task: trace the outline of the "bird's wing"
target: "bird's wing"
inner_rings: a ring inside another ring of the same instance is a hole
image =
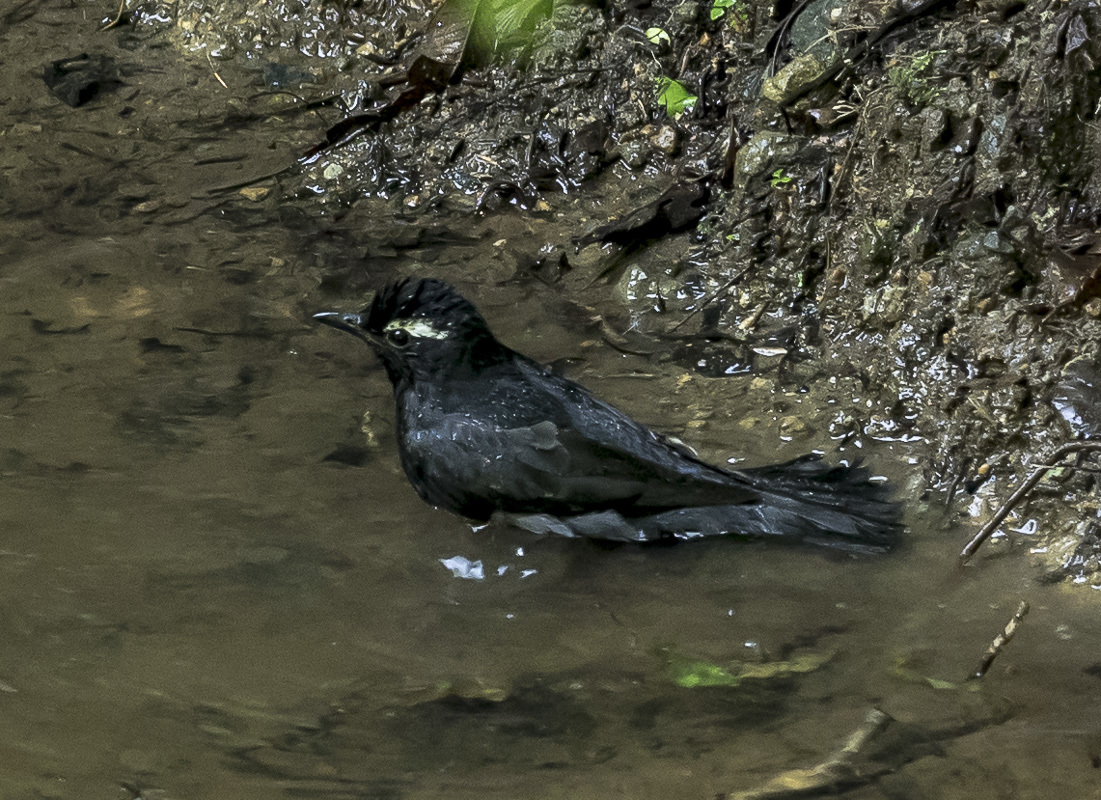
[[[759,500],[761,493],[737,476],[705,464],[571,382],[529,365],[531,384],[541,389],[527,393],[523,403],[510,404],[525,410],[522,418],[510,413],[492,417],[459,413],[449,414],[433,430],[430,442],[407,441],[411,465],[422,471],[415,478],[428,486],[427,499],[477,517],[477,505],[513,512],[567,514],[614,508],[628,514],[687,506],[749,503]]]
[[[687,449],[635,421],[623,412],[597,398],[582,386],[566,378],[554,375],[533,361],[521,365],[532,383],[550,383],[555,391],[541,393],[551,405],[541,410],[544,418],[552,420],[558,428],[557,440],[573,455],[574,469],[579,473],[599,469],[600,463],[617,475],[629,475],[645,483],[645,490],[636,503],[640,506],[656,508],[753,502],[759,498],[759,492],[741,476],[703,462]]]
[[[426,488],[425,499],[479,519],[495,509],[513,512],[569,514],[613,508],[629,513],[691,505],[747,503],[759,498],[759,492],[750,487],[708,482],[687,469],[676,470],[654,460],[647,460],[626,449],[586,437],[577,429],[561,428],[547,419],[530,426],[505,429],[462,415],[447,416],[424,441],[406,440],[410,464],[417,471],[414,482]]]

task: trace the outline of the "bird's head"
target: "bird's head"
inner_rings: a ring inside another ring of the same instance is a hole
[[[388,285],[378,292],[371,304],[358,313],[324,312],[313,315],[320,322],[350,333],[367,342],[380,357],[391,380],[395,384],[469,373],[505,359],[509,351],[494,338],[484,319],[474,306],[447,283],[438,280],[409,278]]]

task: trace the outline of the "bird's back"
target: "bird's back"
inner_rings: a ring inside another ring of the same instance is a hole
[[[400,400],[402,459],[411,480],[427,501],[475,518],[486,518],[494,511],[572,514],[611,508],[633,514],[684,506],[745,503],[756,500],[760,493],[738,476],[706,464],[572,382],[519,355],[515,359],[463,380],[450,380],[424,391],[413,390]]]

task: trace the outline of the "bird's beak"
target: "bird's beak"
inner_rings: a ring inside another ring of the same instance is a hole
[[[315,313],[312,318],[321,323],[352,334],[371,344],[376,342],[362,327],[362,316],[358,313],[329,311]]]

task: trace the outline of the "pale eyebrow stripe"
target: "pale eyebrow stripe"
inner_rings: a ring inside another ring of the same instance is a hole
[[[384,332],[403,328],[411,336],[421,338],[441,340],[448,338],[449,330],[438,328],[428,321],[423,319],[414,319],[409,318],[393,320],[384,327]]]

